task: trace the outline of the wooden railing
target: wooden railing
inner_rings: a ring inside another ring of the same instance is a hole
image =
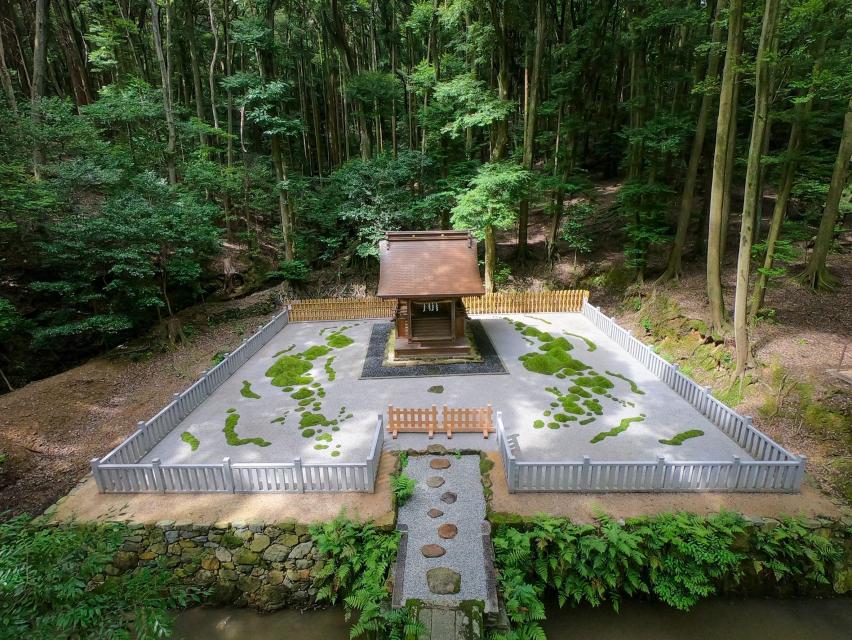
[[[590,294],[587,290],[558,290],[554,291],[536,291],[504,292],[475,297],[463,297],[462,301],[469,314],[524,313],[568,312],[579,312]],[[396,305],[396,299],[382,299],[375,297],[352,298],[294,299],[286,302],[290,310],[290,321],[319,321],[391,318]]]
[[[444,404],[441,414],[442,421],[438,422],[438,413],[436,405],[426,408],[400,408],[389,405],[387,427],[393,438],[397,438],[399,433],[426,433],[430,439],[436,433],[445,433],[448,438],[452,438],[454,433],[475,432],[481,432],[484,438],[494,431],[492,408],[490,404],[485,407],[467,408],[450,408]]]

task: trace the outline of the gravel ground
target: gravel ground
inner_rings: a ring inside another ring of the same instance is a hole
[[[467,455],[459,457],[443,456],[452,464],[446,470],[434,470],[429,467],[430,461],[441,456],[412,456],[404,472],[417,481],[416,493],[398,510],[398,523],[408,525],[408,544],[404,571],[403,600],[412,598],[445,603],[456,603],[465,600],[486,600],[487,595],[484,557],[481,536],[481,524],[485,517],[485,505],[479,470],[479,455]],[[459,572],[462,577],[460,593],[453,595],[434,595],[429,591],[426,580],[426,571],[437,567],[447,567]],[[439,558],[424,558],[420,550],[424,544],[439,544],[446,549],[446,554]],[[457,524],[458,534],[453,540],[442,540],[437,533],[438,527],[445,523]],[[446,481],[442,487],[429,488],[425,481],[431,476],[442,476]],[[445,504],[439,497],[448,490],[457,493],[458,499],[454,504]],[[433,519],[426,514],[430,508],[440,509],[445,515]]]
[[[488,335],[478,320],[470,320],[469,324],[481,356],[482,362],[457,363],[437,365],[433,364],[423,364],[411,366],[383,366],[387,341],[392,328],[391,323],[378,323],[373,326],[368,349],[361,375],[361,379],[378,378],[426,377],[432,376],[437,377],[464,375],[507,374],[506,370]]]

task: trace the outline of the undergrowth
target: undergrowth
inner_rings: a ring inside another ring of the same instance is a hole
[[[516,525],[498,524],[493,538],[499,582],[513,630],[507,634],[492,635],[493,639],[514,640],[545,637],[540,623],[545,619],[544,596],[554,594],[560,606],[585,604],[596,606],[609,602],[617,612],[621,598],[648,595],[680,610],[688,610],[701,600],[715,594],[720,585],[738,584],[748,572],[764,579],[800,585],[831,585],[835,563],[842,559],[843,547],[794,520],[782,520],[775,528],[753,528],[740,514],[724,512],[709,516],[679,513],[632,519],[623,524],[602,516],[596,524],[576,524],[564,519],[540,516]]]
[[[368,637],[395,640],[414,640],[425,630],[409,608],[391,609],[387,601],[389,596],[388,579],[390,568],[396,557],[400,535],[398,531],[382,532],[370,524],[357,524],[340,515],[332,521],[312,526],[309,531],[324,562],[316,577],[316,601],[334,604],[342,600],[347,621],[357,612],[357,619],[350,629],[350,638]]]
[[[391,486],[395,499],[397,508],[401,506],[410,499],[414,492],[416,487],[416,481],[402,472],[391,476]]]

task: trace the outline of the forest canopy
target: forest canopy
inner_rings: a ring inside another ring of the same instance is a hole
[[[385,230],[470,227],[483,242],[486,287],[492,291],[499,278],[496,232],[517,230],[516,265],[616,242],[636,280],[679,278],[685,259],[706,260],[710,317],[715,330],[729,330],[720,277],[728,227],[741,226],[735,323],[738,345],[746,344],[745,322],[759,313],[767,286],[791,263],[800,262],[804,286],[832,287],[825,261],[850,205],[847,185],[852,144],[852,4],[847,0],[435,0],[7,0],[0,9],[0,387],[10,388],[136,335],[209,294],[233,290],[234,263],[261,282],[285,279],[295,285],[323,268],[375,270],[376,242]],[[586,223],[592,208],[578,199],[602,179],[619,181],[611,232],[596,237]],[[546,241],[535,247],[527,242],[530,213],[546,217]],[[764,215],[763,191],[776,196]]]

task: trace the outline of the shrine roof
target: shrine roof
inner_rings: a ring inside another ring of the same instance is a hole
[[[379,242],[380,275],[377,296],[387,298],[425,298],[445,296],[476,296],[485,294],[479,271],[476,242],[469,231],[407,231],[403,232],[387,232],[384,240]]]

